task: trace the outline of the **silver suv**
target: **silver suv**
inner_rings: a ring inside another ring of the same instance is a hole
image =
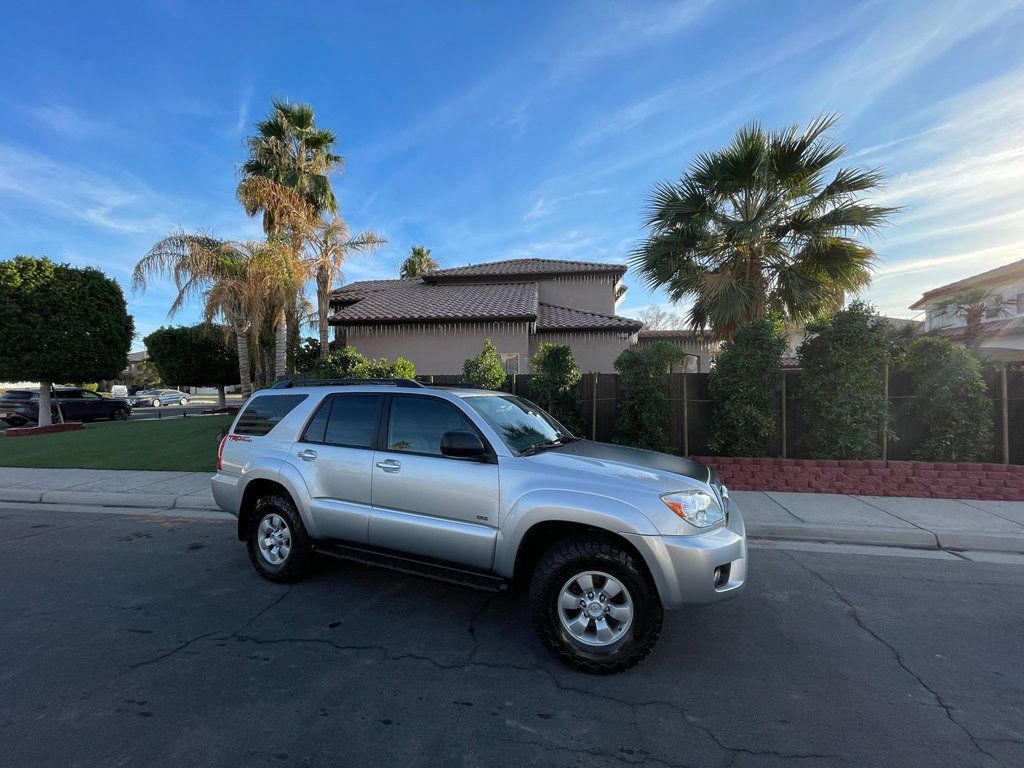
[[[276,386],[251,397],[221,443],[212,487],[218,506],[238,517],[238,534],[260,576],[280,583],[297,579],[317,552],[491,590],[528,584],[531,616],[542,643],[560,660],[586,672],[609,673],[632,667],[650,652],[662,631],[662,609],[717,602],[736,596],[745,585],[747,550],[743,518],[712,470],[677,456],[579,439],[537,406],[517,396],[487,390],[429,388],[411,380],[305,387]]]

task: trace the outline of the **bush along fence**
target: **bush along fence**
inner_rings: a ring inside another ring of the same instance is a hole
[[[808,449],[810,425],[805,421],[806,403],[801,388],[802,372],[795,370],[784,371],[774,394],[779,406],[775,430],[768,442],[767,457],[714,457],[709,447],[714,406],[706,373],[673,373],[663,379],[670,407],[669,449],[676,454],[699,457],[702,462],[721,468],[728,484],[739,489],[813,491],[878,495],[927,496],[1024,500],[1024,465],[1024,454],[1024,370],[1010,365],[985,371],[991,439],[988,461],[979,463],[913,461],[915,449],[926,432],[911,374],[888,365],[879,374],[888,409],[877,430],[875,460],[851,461],[817,459]],[[619,374],[584,374],[578,388],[581,436],[605,442],[621,442],[617,424],[623,393]],[[531,399],[530,374],[508,376],[506,390]],[[434,384],[459,384],[460,375],[419,377]]]

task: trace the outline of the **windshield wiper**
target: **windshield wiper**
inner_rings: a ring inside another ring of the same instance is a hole
[[[530,456],[545,450],[567,444],[580,439],[572,436],[563,436],[554,440],[550,440],[534,444],[520,451],[520,456]]]

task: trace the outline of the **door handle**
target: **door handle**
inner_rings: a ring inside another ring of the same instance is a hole
[[[305,449],[300,451],[295,455],[301,459],[309,461],[316,459],[318,454],[315,450],[309,449]]]
[[[401,464],[399,461],[392,459],[388,459],[376,463],[376,466],[386,472],[394,473],[401,470]]]

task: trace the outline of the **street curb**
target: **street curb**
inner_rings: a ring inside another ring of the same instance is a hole
[[[822,541],[876,545],[940,548],[940,543],[935,535],[929,531],[917,528],[869,527],[791,523],[763,523],[746,521],[748,535],[752,538]],[[1015,537],[1024,544],[1024,536]],[[1016,548],[1007,551],[1018,551]]]
[[[0,488],[0,501],[26,502],[35,503],[40,502],[43,492],[42,490],[11,488]]]
[[[220,510],[220,508],[212,497],[186,495],[177,497],[174,506],[176,508]]]
[[[108,506],[150,508],[170,508],[174,506],[178,497],[174,495],[84,491],[67,490],[63,491],[44,491],[40,502],[47,503],[56,503],[77,504],[95,506]]]
[[[956,550],[979,550],[1024,553],[1024,537],[1016,534],[952,531],[935,531],[941,548]]]

